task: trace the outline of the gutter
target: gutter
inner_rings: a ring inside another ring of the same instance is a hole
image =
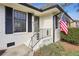
[[[58,5],[55,5],[48,8],[41,10],[43,9],[39,9],[27,3],[18,3],[20,4],[31,8],[36,10],[40,12],[43,12],[56,7],[57,8],[62,12],[64,12],[64,14],[66,14],[73,22],[74,20],[62,9],[63,8]]]

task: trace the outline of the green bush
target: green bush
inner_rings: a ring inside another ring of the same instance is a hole
[[[68,31],[68,35],[65,35],[62,31],[61,34],[61,39],[70,43],[74,44],[79,45],[79,28],[69,28]]]

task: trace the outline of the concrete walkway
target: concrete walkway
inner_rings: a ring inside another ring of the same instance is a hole
[[[5,48],[4,50],[0,50],[0,57],[6,50]]]
[[[19,46],[7,49],[3,55],[1,56],[32,56],[33,54],[33,53],[32,49],[29,48],[24,44],[20,45]]]

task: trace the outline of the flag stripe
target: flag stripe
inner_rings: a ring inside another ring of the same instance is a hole
[[[66,34],[67,32],[67,30],[63,27],[62,28],[62,32],[63,30]]]
[[[67,27],[67,25],[62,21],[61,22],[65,24],[63,25]]]
[[[61,27],[62,29],[62,31],[67,32],[67,29],[65,27]]]
[[[67,30],[66,26],[64,26],[64,23],[61,23],[61,27],[66,30]]]
[[[63,20],[65,19],[61,18],[60,21],[60,31],[62,31],[66,34],[68,34],[68,28],[66,23],[67,22]]]
[[[65,28],[64,23],[61,23],[61,29],[62,27],[63,31],[67,32],[65,31],[68,31],[66,27]]]
[[[66,27],[63,27],[65,26],[61,24],[61,27],[66,34],[67,30]]]

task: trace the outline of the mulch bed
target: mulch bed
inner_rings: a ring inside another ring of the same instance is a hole
[[[0,50],[0,57],[6,50],[6,49],[4,50]]]
[[[79,51],[79,45],[75,45],[64,41],[60,41],[60,43],[63,47],[64,48],[64,52],[74,52]],[[40,56],[40,54],[43,55],[41,54],[45,54],[40,51],[38,51],[33,54],[36,56]]]
[[[72,44],[67,42],[61,41],[61,45],[63,46],[66,51],[79,51],[79,46],[77,45]]]

